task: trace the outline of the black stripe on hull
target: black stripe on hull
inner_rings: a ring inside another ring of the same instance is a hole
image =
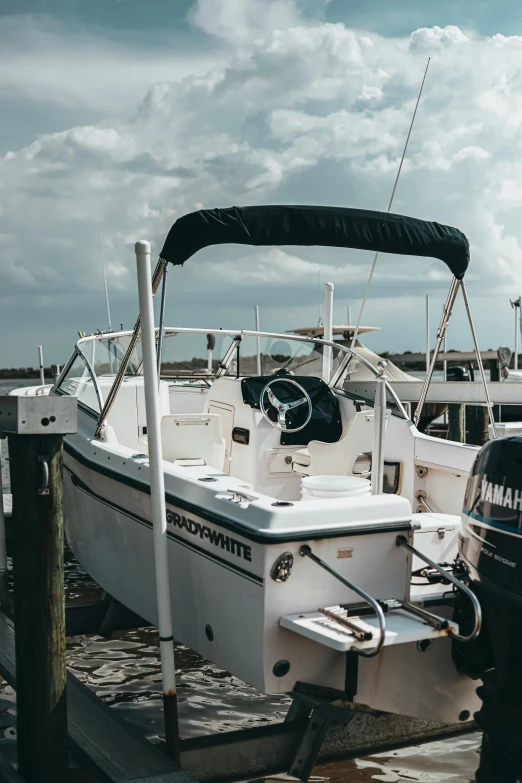
[[[207,521],[218,525],[248,540],[263,544],[279,544],[323,539],[328,538],[344,538],[354,536],[369,535],[381,532],[406,532],[412,530],[412,524],[410,520],[398,521],[392,524],[384,522],[380,524],[363,524],[357,527],[340,529],[308,530],[288,534],[282,533],[268,533],[256,531],[232,520],[207,509],[202,508],[166,490],[166,502],[170,505],[201,517]],[[147,482],[138,480],[109,466],[102,465],[98,462],[87,457],[72,445],[66,436],[64,440],[64,450],[78,462],[89,469],[140,491],[146,494],[150,494],[150,487]]]
[[[168,538],[211,561],[218,563],[219,565],[252,582],[259,586],[263,586],[264,582],[263,578],[207,550],[167,529],[167,534]],[[152,530],[152,523],[145,519],[110,501],[94,492],[68,467],[64,465],[64,469],[70,476],[72,482],[76,488],[107,507]]]

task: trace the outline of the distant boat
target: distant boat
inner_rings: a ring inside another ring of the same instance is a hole
[[[422,411],[422,415],[419,421],[418,428],[423,433],[427,426],[447,411],[447,405],[443,403],[424,403]],[[356,325],[335,325],[332,327],[333,339],[339,344],[350,348]],[[386,377],[390,382],[411,381],[418,382],[418,378],[403,371],[387,358],[386,361]],[[376,367],[383,358],[357,340],[355,345],[358,355],[365,359],[371,366]],[[347,376],[347,380],[371,380],[373,375],[365,364],[358,363],[352,373]],[[292,329],[290,333],[313,337],[324,337],[324,325],[316,326]],[[358,335],[379,331],[381,327],[369,326],[361,326],[357,331]],[[412,417],[415,412],[416,405],[412,404]]]

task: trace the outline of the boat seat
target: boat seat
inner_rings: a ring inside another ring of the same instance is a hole
[[[209,466],[222,471],[226,453],[226,444],[221,433],[221,422],[219,414],[197,413],[171,414],[163,416],[161,422],[162,453],[163,459],[178,465],[190,467],[196,465]]]
[[[374,442],[374,410],[358,412],[351,417],[347,423],[339,441],[332,443],[327,443],[319,441],[310,441],[307,448],[296,450],[292,456],[292,467],[294,472],[299,475],[309,476],[318,475],[349,475],[368,476],[370,472],[370,461],[368,455],[373,450]],[[390,411],[386,411],[385,427],[387,427],[390,416]]]

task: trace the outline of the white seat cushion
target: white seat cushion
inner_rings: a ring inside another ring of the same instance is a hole
[[[370,459],[367,455],[371,453],[374,443],[374,411],[360,411],[353,415],[347,424],[339,441],[331,443],[323,442],[314,440],[310,441],[307,448],[296,450],[292,457],[292,466],[295,473],[301,475],[368,475],[370,468]],[[390,417],[390,411],[386,411],[386,428]]]

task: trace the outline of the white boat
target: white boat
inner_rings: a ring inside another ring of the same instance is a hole
[[[263,692],[290,693],[298,682],[333,689],[357,706],[448,723],[467,722],[478,705],[474,682],[459,673],[452,659],[452,644],[476,636],[480,627],[480,608],[460,579],[456,562],[459,523],[466,484],[478,448],[429,437],[419,432],[388,385],[387,411],[379,400],[360,400],[343,388],[345,375],[361,365],[384,383],[382,371],[353,349],[317,337],[238,330],[163,328],[157,330],[161,353],[160,408],[174,638]],[[134,331],[80,338],[52,393],[78,397],[78,433],[64,438],[64,498],[67,535],[72,551],[91,576],[111,595],[149,621],[157,625],[146,418],[138,323]],[[153,279],[156,290],[166,262],[182,263],[203,246],[219,243],[335,245],[441,258],[454,275],[445,313],[445,324],[469,260],[467,239],[456,229],[394,215],[330,208],[260,207],[197,212],[177,221],[169,235]],[[451,617],[457,593],[472,604],[474,618],[465,635]],[[420,502],[425,513],[411,513]],[[365,482],[371,474],[372,495]]]

